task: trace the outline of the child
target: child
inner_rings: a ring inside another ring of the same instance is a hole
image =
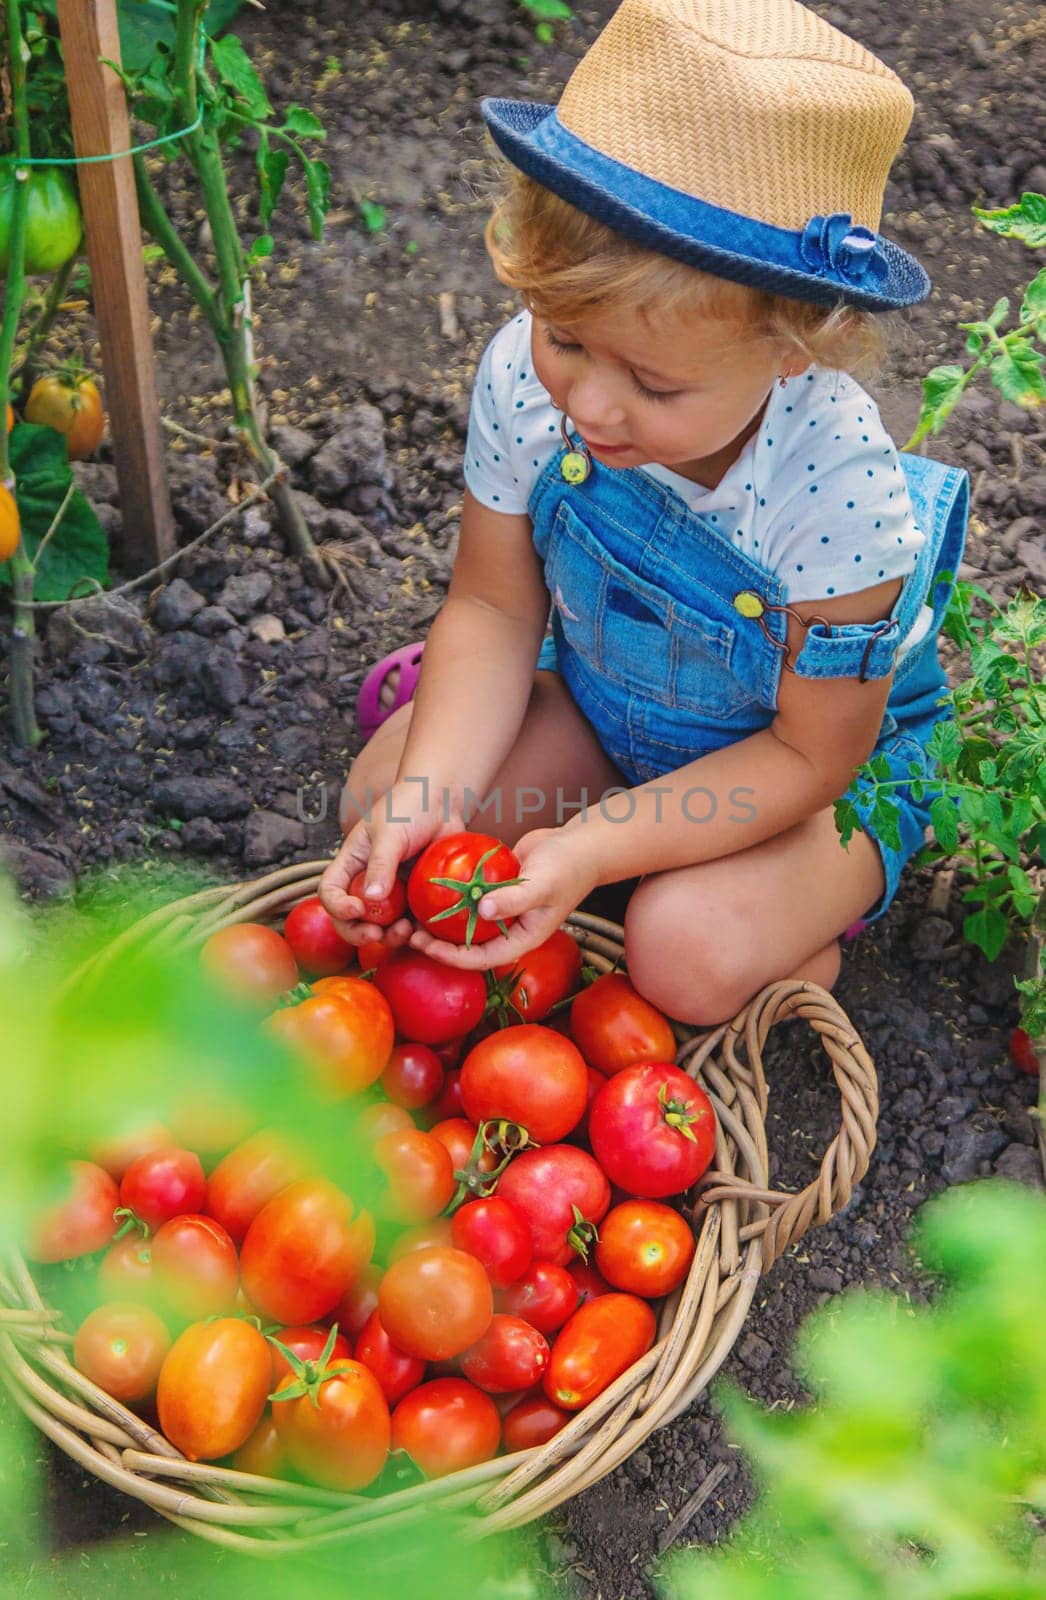
[[[898,779],[933,775],[927,744],[944,684],[935,642],[966,528],[967,476],[923,457],[899,457],[870,398],[848,372],[877,350],[876,317],[926,297],[930,283],[916,260],[877,232],[886,177],[913,115],[910,93],[882,62],[793,0],[625,0],[571,77],[558,107],[488,99],[482,114],[514,173],[487,232],[497,276],[519,290],[525,310],[493,337],[479,365],[472,406],[460,542],[447,601],[428,638],[415,699],[382,722],[352,768],[342,805],[347,837],[321,882],[321,898],[349,938],[410,944],[453,966],[480,968],[510,961],[545,939],[597,884],[639,878],[625,917],[626,964],[639,991],[680,1021],[710,1025],[732,1016],[766,982],[797,975],[830,986],[839,972],[839,935],[858,918],[882,916],[923,836],[929,801],[900,788],[900,846],[863,832],[841,848],[831,806],[874,750]],[[424,844],[469,822],[514,844],[525,882],[484,897],[482,913],[515,918],[506,936],[466,951],[401,922],[380,931],[346,887],[365,864],[367,897],[377,897]]]

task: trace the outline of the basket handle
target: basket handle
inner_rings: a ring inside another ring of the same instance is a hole
[[[697,1203],[707,1205],[726,1200],[753,1201],[770,1208],[769,1215],[750,1222],[743,1231],[747,1238],[762,1233],[762,1266],[764,1273],[790,1244],[798,1240],[812,1225],[825,1223],[849,1202],[854,1187],[865,1174],[875,1142],[878,1107],[878,1085],[874,1064],[842,1009],[827,991],[810,982],[790,980],[767,986],[724,1030],[721,1054],[724,1071],[749,1081],[765,1112],[767,1090],[761,1055],[768,1033],[777,1022],[798,1018],[809,1022],[830,1060],[841,1099],[842,1121],[821,1162],[817,1177],[798,1194],[761,1187],[716,1168],[706,1173]]]

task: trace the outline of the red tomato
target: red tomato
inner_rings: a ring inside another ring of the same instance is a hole
[[[458,1067],[465,1047],[467,1035],[463,1035],[446,1041],[436,1043],[432,1046],[444,1069],[445,1073],[449,1074],[453,1069]]]
[[[306,898],[293,908],[286,917],[283,935],[301,971],[310,976],[323,976],[342,972],[354,962],[355,948],[337,933],[333,920],[316,895]]]
[[[325,1319],[328,1323],[335,1324],[348,1335],[357,1336],[378,1304],[378,1290],[382,1276],[381,1269],[375,1265],[367,1265]]]
[[[702,1089],[683,1071],[671,1063],[653,1061],[628,1067],[611,1078],[594,1100],[589,1117],[591,1148],[610,1180],[628,1194],[650,1199],[683,1192],[699,1179],[710,1164],[715,1151],[716,1119],[712,1104]]]
[[[585,1110],[573,1134],[573,1139],[584,1144],[588,1142],[588,1131],[589,1115],[592,1103],[597,1093],[608,1080],[604,1074],[589,1066],[587,1070],[587,1101]]]
[[[229,994],[242,1001],[257,1006],[271,1005],[285,992],[297,984],[299,976],[293,953],[284,938],[273,929],[263,924],[239,923],[220,930],[207,939],[200,952],[200,963],[208,977]]]
[[[96,1141],[91,1150],[91,1159],[106,1170],[117,1182],[121,1181],[127,1169],[138,1157],[159,1149],[174,1147],[175,1140],[169,1131],[160,1125],[154,1123],[143,1126],[133,1127],[108,1139]]]
[[[492,836],[468,831],[436,839],[419,854],[408,879],[407,892],[410,909],[418,923],[438,938],[468,946],[496,938],[514,918],[489,921],[478,914],[478,903],[487,890],[499,884],[520,882],[520,863],[508,847]]]
[[[429,1130],[430,1136],[439,1140],[449,1151],[455,1170],[464,1170],[468,1163],[474,1146],[478,1130],[475,1125],[462,1116],[455,1116],[436,1124]],[[497,1164],[497,1157],[488,1147],[482,1147],[477,1165],[480,1172],[491,1172]]]
[[[151,1244],[136,1230],[113,1244],[102,1259],[99,1269],[98,1282],[100,1291],[106,1300],[129,1300],[139,1303],[149,1303],[154,1294]]]
[[[394,879],[388,893],[376,899],[368,898],[364,892],[367,876],[366,868],[354,874],[348,889],[349,894],[364,901],[366,912],[366,921],[381,927],[388,927],[405,915],[407,907],[407,895],[404,883],[398,878]]]
[[[371,973],[392,952],[383,942],[375,940],[364,940],[356,948],[357,959],[362,973]]]
[[[384,1069],[394,1042],[393,1018],[387,1003],[372,984],[361,979],[339,978],[337,991],[314,995],[300,1004],[274,1013],[267,1020],[266,1027],[282,1040],[312,1068],[318,1088],[333,1098],[355,1095],[376,1081]]]
[[[475,1122],[504,1119],[523,1125],[537,1144],[552,1144],[576,1127],[586,1108],[587,1078],[584,1058],[570,1040],[539,1024],[524,1023],[490,1035],[473,1047],[463,1062],[461,1084],[464,1113]]]
[[[587,1063],[605,1074],[613,1074],[638,1061],[674,1059],[676,1043],[670,1023],[660,1011],[638,994],[628,979],[621,973],[606,973],[578,994],[571,1007],[571,1034]]]
[[[568,1145],[551,1145],[539,1150],[525,1150],[513,1159],[498,1181],[498,1195],[516,1205],[525,1215],[531,1230],[535,1258],[566,1266],[575,1253],[585,1255],[593,1230],[609,1208],[611,1196],[609,1182],[595,1159],[586,1152]]]
[[[484,1392],[498,1394],[507,1394],[530,1388],[540,1382],[549,1361],[549,1347],[544,1335],[525,1320],[508,1314],[496,1313],[481,1338],[463,1354],[461,1364],[464,1376]]]
[[[78,1329],[73,1346],[74,1365],[87,1377],[113,1398],[130,1404],[147,1398],[155,1391],[160,1371],[171,1344],[169,1332],[160,1317],[148,1307],[128,1302],[113,1302],[91,1312]]]
[[[633,1295],[613,1293],[598,1297],[576,1311],[555,1340],[544,1380],[545,1394],[555,1404],[569,1411],[576,1411],[588,1404],[649,1350],[654,1342],[656,1327],[654,1313],[646,1302]]]
[[[177,1215],[201,1213],[206,1198],[207,1184],[202,1165],[197,1155],[185,1149],[161,1149],[139,1157],[129,1165],[120,1186],[118,1202],[153,1230]]]
[[[546,1443],[572,1418],[569,1412],[553,1404],[542,1394],[526,1397],[518,1402],[502,1418],[503,1445],[507,1454],[537,1447]]]
[[[1009,1042],[1009,1052],[1011,1060],[1018,1070],[1029,1076],[1038,1076],[1040,1071],[1039,1059],[1035,1043],[1025,1028],[1017,1027],[1012,1030]]]
[[[412,949],[401,947],[387,956],[376,970],[373,984],[389,1002],[398,1032],[407,1039],[433,1045],[447,1042],[471,1031],[484,1015],[487,991],[483,972],[458,970]]]
[[[356,1122],[356,1127],[363,1138],[371,1143],[375,1143],[388,1134],[415,1130],[416,1125],[409,1112],[402,1107],[386,1101],[377,1101],[363,1108]]]
[[[406,1222],[423,1222],[435,1217],[447,1206],[456,1188],[453,1163],[445,1145],[428,1134],[416,1129],[387,1133],[374,1146],[375,1162],[383,1175],[387,1186],[381,1198],[381,1213],[390,1219]]]
[[[252,1323],[234,1317],[193,1324],[177,1338],[162,1366],[157,1389],[157,1410],[164,1435],[191,1461],[218,1459],[239,1448],[251,1436],[264,1410],[271,1380],[271,1362],[265,1338]]]
[[[199,1215],[181,1215],[162,1224],[152,1241],[152,1261],[154,1282],[165,1303],[185,1320],[196,1320],[233,1310],[239,1278],[236,1248],[226,1230],[210,1217]]]
[[[583,955],[576,941],[565,929],[559,929],[543,942],[511,963],[493,968],[493,976],[501,982],[505,1008],[513,1007],[520,1021],[540,1022],[557,1003],[573,992],[580,978]],[[511,985],[504,983],[511,978]]]
[[[266,1477],[283,1478],[286,1470],[283,1447],[280,1442],[274,1419],[271,1413],[266,1413],[243,1445],[232,1455],[230,1464],[235,1469],[242,1472]]]
[[[289,1350],[303,1362],[316,1364],[322,1355],[330,1335],[330,1329],[324,1326],[281,1327],[268,1335],[272,1371],[271,1386],[274,1391],[283,1379],[295,1371],[278,1345]],[[332,1362],[352,1359],[353,1351],[348,1339],[340,1332],[335,1335],[329,1359]]]
[[[694,1254],[695,1242],[691,1227],[679,1213],[659,1202],[634,1200],[615,1206],[604,1216],[595,1252],[596,1265],[612,1287],[649,1299],[660,1298],[675,1289],[685,1278]]]
[[[327,1366],[305,1394],[296,1397],[279,1399],[298,1382],[293,1376],[283,1379],[272,1405],[278,1437],[292,1466],[319,1485],[342,1491],[358,1490],[373,1482],[380,1474],[388,1456],[391,1427],[388,1407],[375,1376],[356,1360],[344,1360]]]
[[[381,1087],[389,1099],[396,1104],[410,1110],[428,1105],[439,1096],[444,1084],[444,1070],[439,1058],[431,1047],[420,1043],[408,1042],[394,1046],[381,1078]]]
[[[579,1305],[587,1304],[592,1299],[611,1292],[611,1286],[592,1262],[578,1259],[572,1262],[567,1270],[575,1285],[579,1298]]]
[[[64,1197],[35,1216],[31,1224],[27,1255],[35,1262],[55,1262],[95,1252],[110,1242],[116,1227],[114,1213],[120,1201],[116,1184],[108,1173],[93,1163],[75,1160],[66,1163],[63,1181]]]
[[[556,1332],[578,1308],[580,1302],[579,1287],[567,1267],[537,1259],[521,1277],[499,1296],[499,1309],[511,1315],[522,1318],[545,1335]]]
[[[375,1310],[368,1319],[357,1340],[356,1359],[369,1369],[376,1378],[389,1406],[393,1406],[422,1381],[426,1367],[425,1362],[398,1349],[389,1338]]]
[[[426,1108],[426,1113],[436,1121],[443,1121],[453,1118],[459,1118],[464,1115],[461,1094],[461,1068],[445,1068],[444,1083],[440,1093],[432,1104]]]
[[[403,1229],[392,1243],[387,1254],[388,1265],[413,1251],[438,1246],[448,1248],[453,1245],[451,1217],[439,1216],[432,1220]]]
[[[249,1227],[241,1252],[241,1276],[248,1297],[262,1315],[289,1326],[318,1321],[337,1305],[361,1270],[360,1243],[353,1233],[351,1200],[333,1185],[324,1179],[306,1179],[288,1186],[264,1206]]]
[[[501,1433],[500,1417],[493,1401],[465,1380],[451,1377],[437,1379],[414,1388],[396,1407],[392,1419],[392,1449],[405,1451],[427,1478],[437,1478],[493,1458],[499,1446]]]
[[[402,1351],[428,1361],[446,1360],[463,1352],[483,1334],[493,1315],[492,1287],[477,1259],[455,1248],[432,1248],[414,1251],[389,1266],[379,1289],[379,1315],[389,1337]]]
[[[220,1223],[237,1245],[241,1243],[251,1222],[265,1204],[283,1188],[304,1175],[305,1160],[272,1130],[263,1130],[229,1152],[215,1168],[208,1179],[205,1206],[206,1213]]]
[[[454,1245],[477,1258],[483,1266],[494,1289],[503,1289],[518,1280],[530,1265],[533,1254],[533,1243],[527,1219],[519,1209],[499,1195],[472,1201],[464,1205],[454,1214],[451,1225]]]

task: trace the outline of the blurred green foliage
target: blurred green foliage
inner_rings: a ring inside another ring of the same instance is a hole
[[[856,1291],[809,1317],[797,1342],[797,1365],[817,1403],[796,1413],[764,1412],[731,1387],[719,1393],[731,1434],[749,1456],[763,1494],[754,1510],[717,1553],[676,1555],[667,1566],[660,1592],[674,1600],[988,1600],[1044,1600],[1046,1585],[1046,1198],[1014,1185],[991,1181],[951,1190],[924,1207],[917,1218],[913,1245],[925,1268],[944,1279],[944,1289],[929,1307]]]

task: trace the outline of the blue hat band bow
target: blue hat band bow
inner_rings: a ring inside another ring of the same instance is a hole
[[[863,225],[855,225],[849,213],[835,213],[830,215],[812,217],[803,230],[799,247],[803,261],[821,277],[833,272],[855,285],[867,279],[881,280],[887,276],[889,268],[876,234]]]

